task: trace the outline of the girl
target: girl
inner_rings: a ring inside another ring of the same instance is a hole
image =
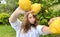
[[[14,13],[10,16],[9,21],[11,25],[13,29],[14,28],[16,32],[16,37],[39,37],[39,35],[44,34],[51,34],[49,27],[45,26],[38,25],[37,19],[36,15],[33,15],[32,12],[34,11],[30,11],[26,12],[24,11],[19,7],[13,12]],[[24,14],[24,18],[22,22],[18,19],[18,18],[20,14]]]

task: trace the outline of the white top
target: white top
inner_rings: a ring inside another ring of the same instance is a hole
[[[20,27],[22,24],[22,23],[18,18],[17,21],[13,23],[9,21],[12,27],[12,29],[13,27],[16,32],[16,37],[39,37],[39,35],[44,34],[42,31],[43,26],[39,25],[36,27],[36,29],[32,27],[31,26],[31,30],[30,30],[26,33],[22,34],[20,31]]]

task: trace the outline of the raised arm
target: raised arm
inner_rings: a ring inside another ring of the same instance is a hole
[[[45,26],[46,27],[43,27],[42,31],[47,34],[51,34],[49,27]],[[60,18],[60,17],[56,17],[51,19],[50,20],[48,23],[49,25],[55,20],[59,18]]]
[[[9,21],[13,23],[13,22],[17,21],[17,17],[18,18],[20,14],[25,14],[25,10],[24,12],[19,6],[12,14],[9,19]]]

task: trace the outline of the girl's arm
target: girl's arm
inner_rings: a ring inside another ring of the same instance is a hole
[[[12,14],[9,19],[9,21],[13,23],[13,22],[17,21],[17,17],[18,18],[20,14],[25,14],[25,10],[24,12],[19,6]]]
[[[49,27],[45,26],[42,28],[42,32],[45,34],[51,34]]]
[[[42,31],[47,34],[51,34],[49,27],[45,26],[46,27],[43,27]],[[60,17],[58,17],[50,19],[50,21],[48,23],[49,25],[55,20],[58,18],[60,18]]]

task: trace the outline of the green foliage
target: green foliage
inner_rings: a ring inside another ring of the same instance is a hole
[[[48,25],[48,22],[51,18],[57,17],[57,16],[60,16],[60,0],[31,0],[32,1],[32,3],[39,3],[42,4],[42,8],[39,14],[37,16],[39,21],[39,24],[41,24],[41,25]],[[9,14],[11,14],[18,7],[18,0],[6,0],[7,1],[7,4],[0,4],[0,24],[5,25],[5,24],[8,24],[9,25],[8,19],[10,16]],[[55,36],[55,35],[44,35],[43,36],[41,35],[40,37],[60,37],[60,35],[59,36]],[[20,18],[19,18],[22,21],[23,20],[22,18],[23,18],[23,15],[20,15]],[[4,34],[4,36],[3,37],[7,35],[5,35],[3,30],[5,29],[2,30],[3,32],[0,31],[0,33],[3,33],[2,35]],[[7,34],[8,36],[7,37],[9,37],[9,35]],[[45,10],[47,10],[46,12]],[[2,27],[1,27],[2,28]],[[8,27],[9,28],[9,27]],[[6,30],[6,29],[5,30]],[[6,32],[5,32],[6,33]],[[15,37],[15,36],[14,37]]]
[[[5,4],[0,4],[0,13],[4,12],[8,13],[12,13],[16,8],[18,5],[18,1],[16,0],[6,0],[7,3]]]
[[[9,23],[8,19],[10,15],[6,13],[0,13],[0,24],[6,25],[4,24],[9,24]]]
[[[14,29],[9,25],[0,25],[0,37],[16,37],[16,34]]]
[[[42,8],[40,12],[37,16],[39,21],[39,24],[43,25],[47,25],[48,27],[48,23],[50,19],[55,17],[60,16],[60,1],[58,0],[30,0],[34,3],[38,3],[42,4]]]
[[[59,14],[60,10],[60,0],[31,0],[33,4],[34,3],[38,3],[42,4],[42,8],[40,12],[37,16],[40,24],[44,25],[48,25],[48,21],[52,18],[55,17],[60,16],[60,12]],[[11,14],[18,6],[18,0],[6,0],[7,2],[7,4],[0,4],[0,13],[4,13],[5,12],[9,14]],[[20,16],[21,18],[19,19],[22,19],[22,16]],[[45,11],[46,9],[47,11],[48,12]]]
[[[5,4],[0,4],[0,24],[6,25],[4,24],[9,24],[8,19],[10,15],[8,14],[12,14],[13,11],[17,8],[18,4],[18,0],[6,0],[7,3]]]

